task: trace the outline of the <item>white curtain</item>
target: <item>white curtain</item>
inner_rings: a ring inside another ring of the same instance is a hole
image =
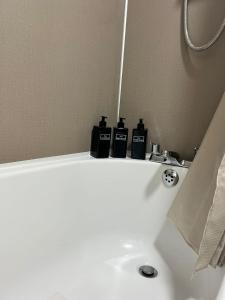
[[[176,226],[186,241],[198,255],[196,266],[196,271],[206,268],[210,264],[214,267],[223,265],[225,258],[225,154],[225,94],[224,94],[207,132],[195,159],[179,192],[168,214],[169,217]]]

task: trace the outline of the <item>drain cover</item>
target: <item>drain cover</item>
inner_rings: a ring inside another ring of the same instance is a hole
[[[158,273],[158,271],[153,267],[148,265],[144,265],[139,268],[139,273],[143,276],[149,278],[153,278],[157,277]]]
[[[179,179],[179,175],[178,174],[175,170],[171,169],[168,169],[164,171],[162,175],[162,180],[165,186],[169,187],[173,187],[174,186],[178,183]]]

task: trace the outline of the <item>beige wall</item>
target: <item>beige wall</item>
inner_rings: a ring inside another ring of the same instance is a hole
[[[186,48],[183,39],[183,33],[181,29],[181,5],[184,0],[173,0],[169,1],[161,0],[129,0],[128,25],[122,102],[121,107],[121,114],[127,117],[129,128],[135,127],[138,117],[144,117],[153,141],[159,143],[168,149],[178,151],[185,158],[191,158],[194,146],[199,145],[225,88],[225,34],[215,47],[204,53],[194,53]],[[214,1],[208,0],[190,1],[190,27],[194,41],[207,41],[214,34],[225,15],[225,0]]]
[[[89,149],[91,128],[97,120],[97,116],[104,114],[109,116],[112,124],[115,120],[117,92],[119,69],[124,1],[118,0],[62,0],[1,0],[0,11],[0,162],[4,162],[83,151]]]
[[[97,121],[97,115],[105,114],[109,116],[111,125],[115,123],[117,104],[117,96],[124,0],[102,0],[38,0],[1,0],[0,13],[0,162],[3,162],[84,151],[89,149],[91,128]],[[185,49],[181,28],[181,0],[166,1],[162,0],[129,0],[128,26],[121,113],[126,116],[130,128],[135,127],[138,117],[144,117],[153,141],[169,149],[178,150],[186,159],[191,157],[193,147],[200,143],[225,87],[225,34],[214,48],[205,53],[197,54]],[[195,40],[206,40],[215,32],[225,13],[225,0],[210,1],[191,1],[191,31]]]

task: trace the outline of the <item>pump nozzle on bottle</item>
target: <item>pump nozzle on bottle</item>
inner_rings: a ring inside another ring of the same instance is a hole
[[[125,125],[123,121],[126,119],[122,117],[120,117],[120,119],[117,125],[118,128],[124,128]]]
[[[106,123],[107,124],[105,120],[108,118],[105,116],[101,116],[102,119],[99,123],[99,127],[106,127]]]
[[[137,128],[140,129],[144,129],[144,125],[142,117],[140,120],[139,118],[139,122]]]

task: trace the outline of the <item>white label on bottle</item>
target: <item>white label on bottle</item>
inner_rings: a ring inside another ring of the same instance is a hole
[[[109,134],[100,134],[100,140],[103,141],[110,141],[111,139],[111,135]]]
[[[133,142],[138,143],[136,142],[144,143],[145,141],[145,137],[143,136],[133,136]]]
[[[115,139],[121,141],[126,141],[127,139],[127,135],[121,134],[116,134],[116,135]]]

